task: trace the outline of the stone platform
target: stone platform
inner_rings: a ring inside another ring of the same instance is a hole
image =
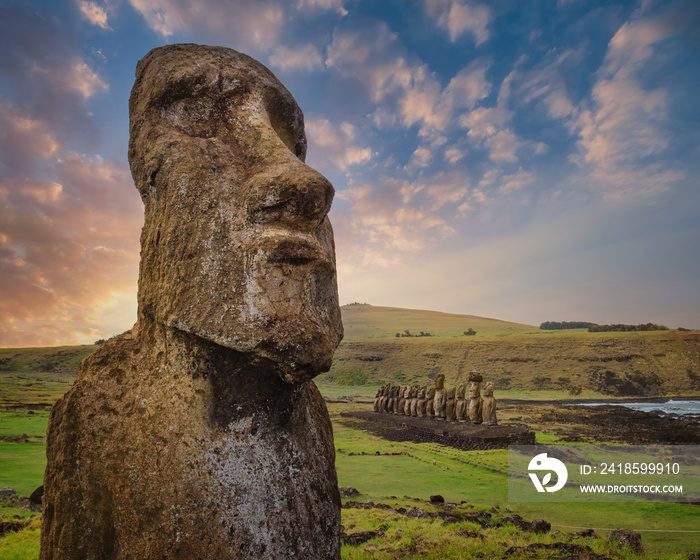
[[[394,441],[412,441],[418,443],[432,442],[465,450],[482,449],[502,449],[512,445],[535,445],[535,433],[525,426],[516,424],[498,425],[473,424],[469,422],[453,422],[431,418],[422,418],[367,411],[342,413],[341,417],[353,424],[357,421],[362,423],[362,428],[378,436]]]

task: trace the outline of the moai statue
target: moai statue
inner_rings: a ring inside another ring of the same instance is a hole
[[[429,418],[434,418],[435,414],[434,406],[435,388],[433,387],[428,387],[426,394],[426,416]]]
[[[413,386],[411,389],[411,399],[410,406],[411,416],[413,417],[417,417],[417,404],[418,386]]]
[[[380,412],[380,404],[383,391],[383,387],[379,387],[376,392],[375,395],[374,408],[374,412]]]
[[[417,403],[417,413],[418,417],[422,418],[426,416],[426,391],[425,387],[420,387],[419,389]]]
[[[485,424],[497,424],[496,405],[495,397],[493,396],[494,386],[493,382],[486,382],[483,387],[482,406],[482,419]]]
[[[392,385],[389,383],[385,384],[384,393],[381,403],[381,412],[386,413],[388,412],[389,397]]]
[[[472,423],[477,424],[482,424],[482,403],[480,393],[480,382],[472,382],[470,389],[469,396],[468,415]]]
[[[401,388],[400,386],[396,386],[394,387],[393,388],[393,405],[392,410],[393,414],[399,414],[400,394]]]
[[[456,401],[455,397],[456,393],[456,387],[452,387],[447,391],[446,402],[446,419],[450,421],[456,421]]]
[[[406,389],[404,386],[400,386],[398,392],[398,402],[397,413],[401,415],[405,415],[405,398],[404,394]]]
[[[466,391],[466,387],[464,383],[460,383],[457,389],[456,398],[456,411],[455,413],[457,422],[466,422],[467,418],[467,402],[465,398]]]
[[[434,382],[435,393],[434,400],[434,411],[435,417],[439,420],[444,420],[446,417],[446,392],[444,388],[444,382],[445,378],[444,374],[439,374],[436,378]]]
[[[129,159],[132,175],[145,206],[139,278],[137,322],[132,329],[107,341],[81,362],[75,384],[53,407],[48,427],[40,560],[234,560],[270,558],[340,559],[340,507],[332,427],[325,403],[312,378],[329,369],[343,332],[337,292],[333,233],[328,217],[334,190],[328,180],[304,164],[307,144],[302,113],[292,96],[267,68],[244,54],[222,47],[172,44],[152,50],[138,65],[129,103],[130,126]]]
[[[386,403],[386,412],[391,414],[392,412],[393,414],[394,397],[395,391],[395,386],[390,386]]]
[[[404,393],[405,402],[404,407],[404,414],[407,416],[411,416],[411,397],[412,387],[410,386],[406,386]]]

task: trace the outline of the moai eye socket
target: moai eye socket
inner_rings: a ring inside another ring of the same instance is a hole
[[[306,137],[304,133],[303,114],[289,94],[285,96],[276,88],[270,88],[265,91],[265,107],[271,124],[277,135],[292,153],[303,162],[305,161],[307,145]]]

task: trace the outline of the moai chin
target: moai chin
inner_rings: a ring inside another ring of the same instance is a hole
[[[40,556],[41,560],[156,560],[294,558],[340,558],[340,506],[331,423],[323,399],[311,379],[329,368],[343,332],[337,293],[333,232],[327,215],[335,192],[326,178],[304,164],[306,149],[303,115],[292,96],[267,68],[247,56],[230,49],[189,44],[158,47],[139,62],[129,104],[130,128],[129,159],[134,180],[146,207],[142,234],[137,323],[131,330],[110,340],[81,363],[75,385],[53,408],[49,424]]]
[[[494,383],[489,381],[484,384],[482,398],[482,415],[483,423],[488,424],[497,424],[496,405],[496,400],[493,395],[494,389]]]
[[[439,374],[436,378],[434,382],[435,393],[434,400],[434,415],[439,420],[445,420],[446,416],[446,392],[444,388],[444,382],[445,378],[444,374]]]

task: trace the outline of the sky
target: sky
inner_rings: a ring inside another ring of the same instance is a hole
[[[172,43],[192,42],[230,47],[249,54],[270,68],[292,93],[305,114],[309,164],[327,176],[337,189],[331,216],[335,231],[340,301],[469,314],[537,325],[544,321],[589,321],[599,323],[656,323],[700,329],[700,4],[695,0],[635,0],[631,1],[539,0],[530,2],[443,0],[0,0],[0,346],[11,347],[88,343],[123,332],[135,322],[140,233],[144,210],[127,166],[128,100],[137,61],[153,48]]]

